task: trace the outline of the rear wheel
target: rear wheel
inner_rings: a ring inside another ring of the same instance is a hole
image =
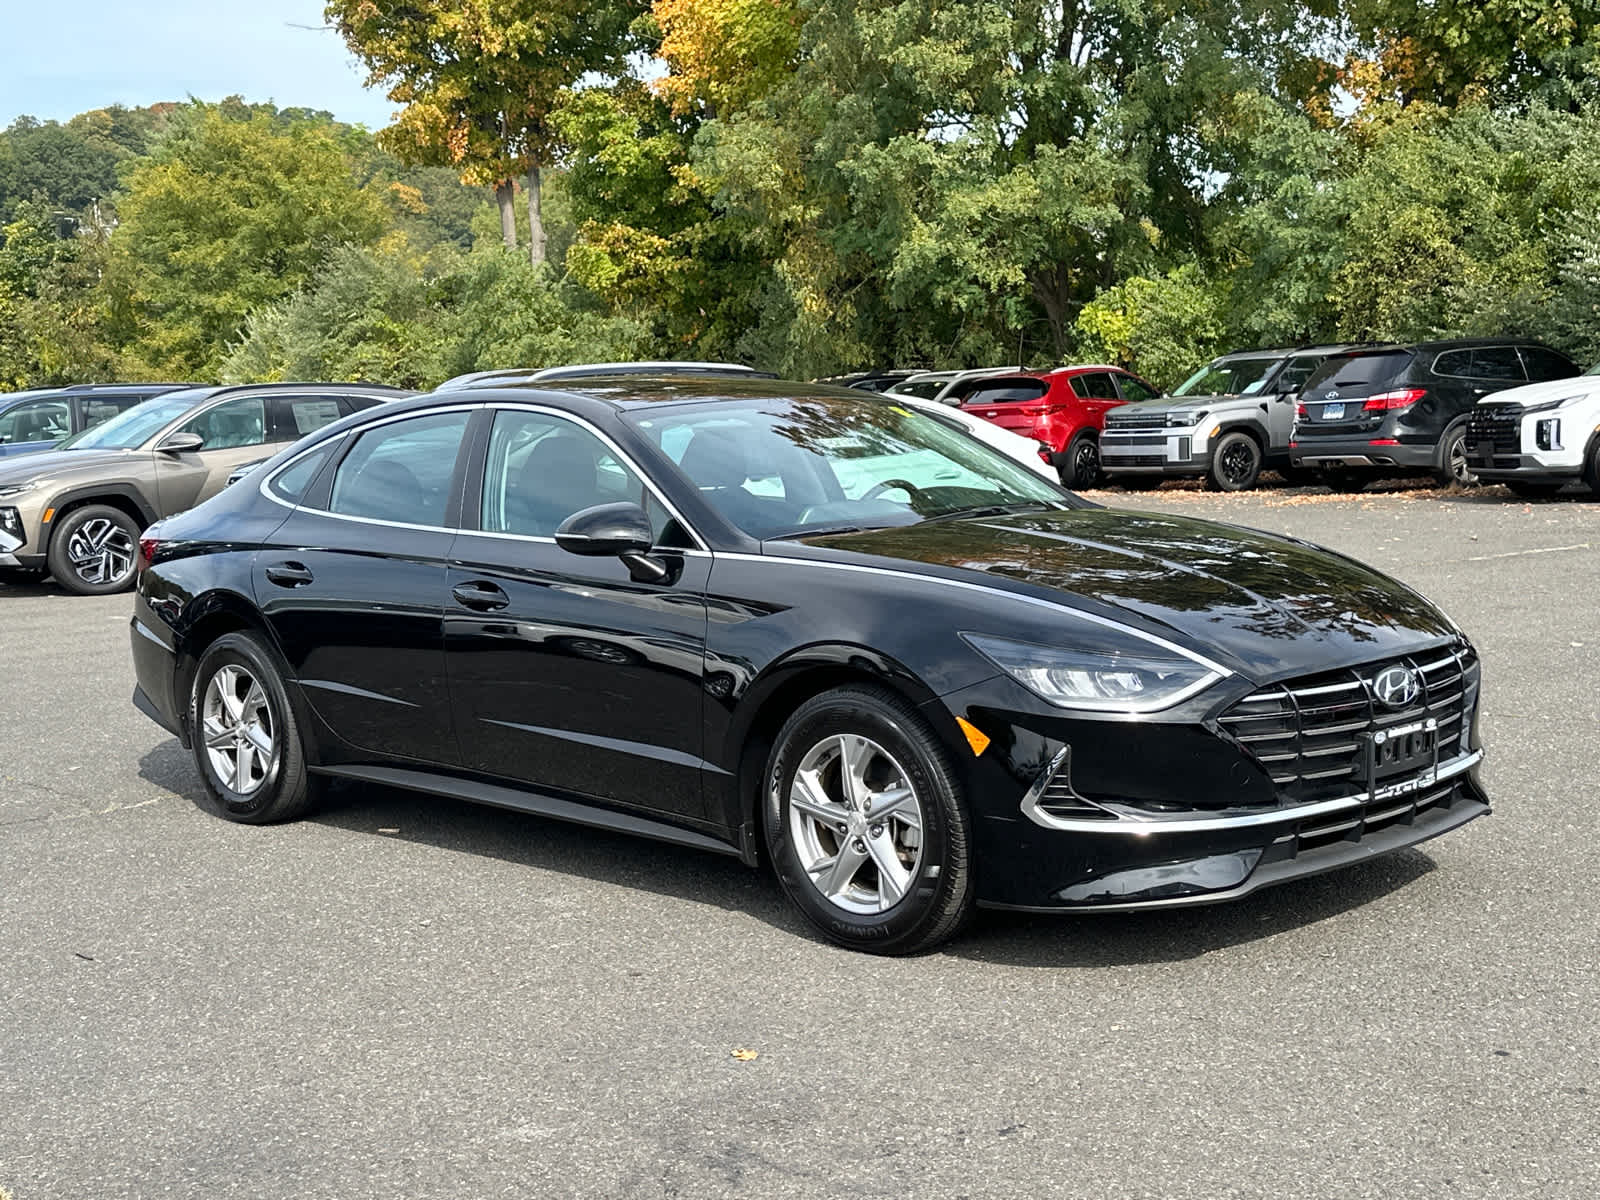
[[[1518,480],[1507,480],[1506,485],[1515,496],[1527,499],[1546,499],[1554,496],[1561,490],[1564,485],[1560,483],[1537,482]]]
[[[777,875],[790,900],[820,933],[844,947],[880,954],[910,954],[930,949],[951,937],[973,910],[974,889],[970,857],[970,825],[957,781],[939,740],[913,706],[876,688],[849,686],[822,694],[802,704],[783,726],[768,763],[763,802],[767,845]]]
[[[104,595],[124,591],[132,585],[136,573],[139,526],[134,519],[120,509],[107,505],[90,504],[70,511],[53,530],[47,555],[50,574],[66,591],[81,595]]]
[[[1438,461],[1434,473],[1435,480],[1442,486],[1458,485],[1464,487],[1476,486],[1479,481],[1477,476],[1471,469],[1467,459],[1465,447],[1466,435],[1465,425],[1448,430],[1441,442]]]
[[[300,732],[272,654],[249,633],[226,634],[205,650],[196,671],[190,698],[189,723],[192,751],[203,785],[202,805],[214,814],[238,823],[263,824],[300,816],[314,800],[317,788],[308,773]]]
[[[1069,443],[1058,471],[1062,484],[1070,488],[1088,488],[1100,483],[1102,476],[1097,438],[1091,433],[1086,431],[1080,433]]]
[[[1214,449],[1211,466],[1206,477],[1208,489],[1231,492],[1249,490],[1255,486],[1261,470],[1263,456],[1259,443],[1247,433],[1240,431],[1223,434]]]

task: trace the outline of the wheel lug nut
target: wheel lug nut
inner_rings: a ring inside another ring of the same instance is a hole
[[[871,836],[876,837],[882,836],[884,829],[883,824],[874,824],[870,829]]]
[[[848,825],[842,822],[837,824],[836,828],[839,833],[846,833],[848,830]]]
[[[865,841],[859,838],[854,841],[854,850],[859,853],[864,853],[868,850]]]

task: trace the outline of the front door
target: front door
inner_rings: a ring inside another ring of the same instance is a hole
[[[568,515],[597,504],[632,500],[660,512],[637,474],[609,444],[584,426],[555,413],[506,408],[494,413],[480,495],[452,552],[446,599],[445,640],[451,694],[464,765],[488,775],[678,816],[702,819],[702,703],[707,616],[704,594],[711,559],[702,552],[660,554],[672,573],[665,583],[637,583],[618,559],[577,557],[557,547],[552,536]],[[660,544],[684,546],[689,539],[663,513],[657,524]]]
[[[197,434],[203,441],[199,450],[185,453],[154,452],[158,498],[162,515],[171,515],[194,507],[221,491],[231,473],[240,465],[268,457],[284,445],[269,441],[265,401],[259,394],[237,397],[212,406],[184,423],[176,432]]]
[[[391,421],[359,433],[330,473],[319,474],[302,497],[291,490],[279,498],[301,502],[255,558],[254,592],[316,716],[341,740],[362,752],[451,766],[460,759],[452,727],[443,653],[446,563],[455,535],[451,513],[461,478],[460,452],[471,413],[456,410]],[[298,474],[293,464],[267,484],[275,491]]]

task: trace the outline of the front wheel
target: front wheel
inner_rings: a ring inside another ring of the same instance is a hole
[[[203,785],[202,805],[215,815],[240,823],[262,824],[301,816],[314,799],[314,782],[307,771],[300,731],[271,652],[249,633],[231,633],[220,638],[204,651],[194,677],[188,720],[192,751]]]
[[[1207,475],[1207,485],[1210,490],[1233,492],[1248,490],[1255,486],[1261,470],[1263,457],[1260,445],[1252,436],[1240,430],[1222,435],[1214,449],[1211,466]]]
[[[781,729],[765,771],[764,822],[768,850],[781,885],[800,912],[827,938],[847,948],[881,954],[910,954],[930,949],[951,937],[973,910],[974,890],[970,858],[970,823],[944,749],[916,709],[888,692],[852,685],[822,694],[801,705]]]
[[[1092,433],[1082,432],[1075,437],[1068,446],[1058,472],[1062,484],[1069,488],[1078,489],[1094,487],[1102,480],[1101,463],[1097,440]]]
[[[70,511],[55,528],[51,536],[47,556],[50,575],[67,591],[80,595],[105,595],[123,591],[131,586],[136,575],[138,542],[140,527],[125,511],[108,505],[91,504]]]

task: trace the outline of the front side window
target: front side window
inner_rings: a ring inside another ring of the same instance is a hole
[[[631,417],[642,435],[660,448],[709,506],[751,537],[764,538],[842,529],[904,525],[979,508],[1016,505],[1046,508],[1068,507],[1072,502],[1033,471],[934,417],[905,406],[820,396],[795,399],[746,399],[694,404],[675,412]]]
[[[70,434],[70,402],[63,400],[40,400],[17,405],[0,415],[0,444],[39,443],[54,443]]]
[[[480,528],[485,531],[551,538],[562,523],[577,512],[597,505],[630,501],[649,508],[647,492],[642,482],[599,437],[576,423],[550,414],[506,410],[496,414],[490,438],[480,506]]]
[[[179,431],[199,435],[203,441],[202,450],[215,450],[246,447],[265,444],[266,432],[264,402],[260,396],[246,396],[224,402],[203,412],[184,424]]]
[[[460,411],[425,415],[383,425],[362,433],[335,471],[329,509],[338,514],[413,525],[444,527],[456,462],[470,414]]]
[[[1577,373],[1576,365],[1564,356],[1554,351],[1541,347],[1524,347],[1519,348],[1530,381],[1541,382],[1571,377]]]

